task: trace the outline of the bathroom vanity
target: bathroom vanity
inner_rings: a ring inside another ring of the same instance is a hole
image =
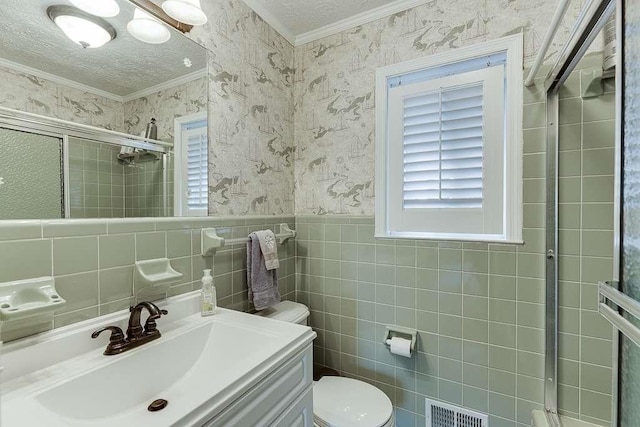
[[[310,328],[223,309],[214,316],[204,318],[199,315],[199,292],[167,299],[160,307],[169,312],[157,322],[163,337],[136,349],[114,356],[102,355],[108,339],[105,335],[92,341],[90,332],[107,325],[125,326],[130,313],[124,311],[48,332],[4,345],[2,352],[2,426],[121,426],[256,426],[260,425],[295,426],[313,426],[312,389],[312,344],[315,334]],[[148,406],[159,398],[169,402],[164,409],[153,412]]]

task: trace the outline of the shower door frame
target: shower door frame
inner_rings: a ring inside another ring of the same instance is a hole
[[[546,156],[546,249],[545,346],[545,358],[544,405],[550,427],[562,426],[558,413],[558,195],[559,191],[558,180],[559,112],[559,93],[560,89],[606,23],[620,0],[588,0],[583,9],[564,47],[544,83],[546,94],[546,123],[547,133]],[[614,388],[612,396],[617,402],[617,378],[613,379]],[[616,425],[617,410],[612,404],[612,424]],[[616,266],[619,262],[616,245],[614,262]],[[617,348],[617,337],[614,337],[614,348]],[[615,377],[618,370],[613,370]],[[613,269],[617,273],[617,266]],[[616,72],[620,69],[618,65]]]
[[[59,138],[62,144],[61,169],[63,174],[62,191],[63,200],[61,202],[62,219],[70,219],[70,207],[69,152],[69,138],[72,137],[89,141],[99,144],[106,144],[152,150],[162,154],[163,168],[163,194],[164,217],[168,216],[167,192],[168,186],[168,177],[167,173],[168,157],[173,151],[173,143],[165,143],[161,141],[151,142],[135,135],[115,136],[111,135],[112,131],[91,126],[78,124],[73,122],[41,116],[15,110],[16,113],[28,114],[27,118],[17,116],[15,117],[0,113],[0,127],[17,131]]]

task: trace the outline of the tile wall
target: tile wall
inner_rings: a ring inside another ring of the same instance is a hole
[[[182,273],[184,278],[172,285],[169,296],[200,289],[199,281],[204,268],[211,268],[213,258],[201,256],[200,233],[201,228],[217,227],[221,236],[231,238],[247,236],[253,230],[269,228],[276,230],[276,225],[282,223],[294,224],[294,217],[264,217],[208,218],[166,218],[154,220],[130,220],[116,219],[65,221],[26,221],[19,223],[0,223],[0,283],[43,276],[55,276],[57,292],[67,301],[66,307],[55,315],[53,323],[44,329],[63,326],[127,308],[134,302],[138,287],[134,280],[134,263],[140,260],[169,257],[173,268]],[[247,298],[246,275],[246,250],[243,244],[219,251],[215,257],[215,281],[220,306],[245,311],[251,309]],[[294,266],[295,242],[290,241],[278,247],[282,266],[279,272],[279,285],[283,299],[293,299],[295,293]],[[25,335],[36,333],[40,330],[24,330]]]
[[[124,214],[125,191],[124,187],[125,167],[117,161],[117,157],[121,147],[107,144],[100,144],[92,141],[75,138],[69,138],[69,194],[70,217],[75,219],[92,218],[123,218]]]
[[[173,215],[173,157],[168,157],[167,183],[166,187],[167,195],[165,199],[164,168],[163,158],[160,153],[155,160],[150,153],[144,161],[139,161],[127,164],[118,161],[120,147],[74,138],[69,139],[70,214],[72,219],[107,218],[132,218],[163,217]],[[165,200],[167,205],[165,210]]]
[[[560,105],[559,203],[559,302],[560,306],[559,371],[559,405],[563,413],[603,425],[609,425],[612,401],[612,329],[597,311],[597,282],[613,279],[613,253],[615,105],[615,83],[612,78],[604,82],[604,95],[583,100],[580,96],[581,86],[585,87],[589,69],[602,67],[601,55],[591,55],[582,61],[562,89]],[[540,105],[532,104],[528,112],[532,113]],[[543,132],[542,127],[531,132]]]
[[[165,187],[165,168],[162,155],[156,160],[150,160],[143,162],[138,162],[125,167],[125,207],[124,216],[129,218],[144,217],[160,217],[173,215],[174,197],[174,177],[173,156],[167,156],[168,167],[166,176],[167,182]],[[164,196],[166,188],[166,199]]]
[[[544,395],[545,197],[545,103],[540,80],[536,87],[525,92],[524,177],[524,245],[516,245],[373,239],[373,217],[363,216],[295,216],[299,234],[296,263],[297,299],[311,307],[311,323],[318,333],[314,355],[316,363],[335,368],[345,375],[364,379],[383,389],[395,403],[398,426],[424,426],[424,397],[437,399],[489,414],[491,427],[530,426],[530,410],[542,407]],[[612,278],[614,96],[610,83],[604,96],[583,101],[579,96],[580,71],[576,71],[561,92],[560,219],[560,408],[563,413],[603,425],[610,425],[612,342],[611,327],[598,315],[596,282]],[[412,360],[391,355],[382,343],[385,327],[391,323],[419,330],[418,353]],[[600,57],[584,60],[583,67],[597,64]]]

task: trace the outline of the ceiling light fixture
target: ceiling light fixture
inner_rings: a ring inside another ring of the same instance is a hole
[[[153,44],[161,44],[167,42],[171,36],[169,29],[157,19],[139,8],[136,8],[133,19],[127,24],[127,29],[132,36],[143,42]]]
[[[46,10],[49,17],[65,34],[69,39],[85,48],[98,48],[116,38],[117,34],[115,29],[107,22],[100,18],[84,12],[81,10],[72,6],[60,5],[53,5]]]
[[[120,8],[118,4],[115,0],[69,0],[73,5],[82,10],[93,15],[101,17],[114,17],[118,15],[120,11]]]
[[[207,17],[203,11],[200,4],[200,0],[167,0],[162,3],[162,9],[171,17],[181,22],[191,25],[203,25],[207,23]]]

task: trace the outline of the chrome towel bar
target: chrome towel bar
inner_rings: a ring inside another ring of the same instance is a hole
[[[609,284],[600,282],[598,285],[599,289],[599,301],[598,312],[618,330],[630,339],[637,345],[640,346],[640,329],[621,314],[619,313],[619,309],[632,316],[640,320],[640,303],[627,295],[619,291]],[[610,304],[616,305],[617,309],[612,308]]]

